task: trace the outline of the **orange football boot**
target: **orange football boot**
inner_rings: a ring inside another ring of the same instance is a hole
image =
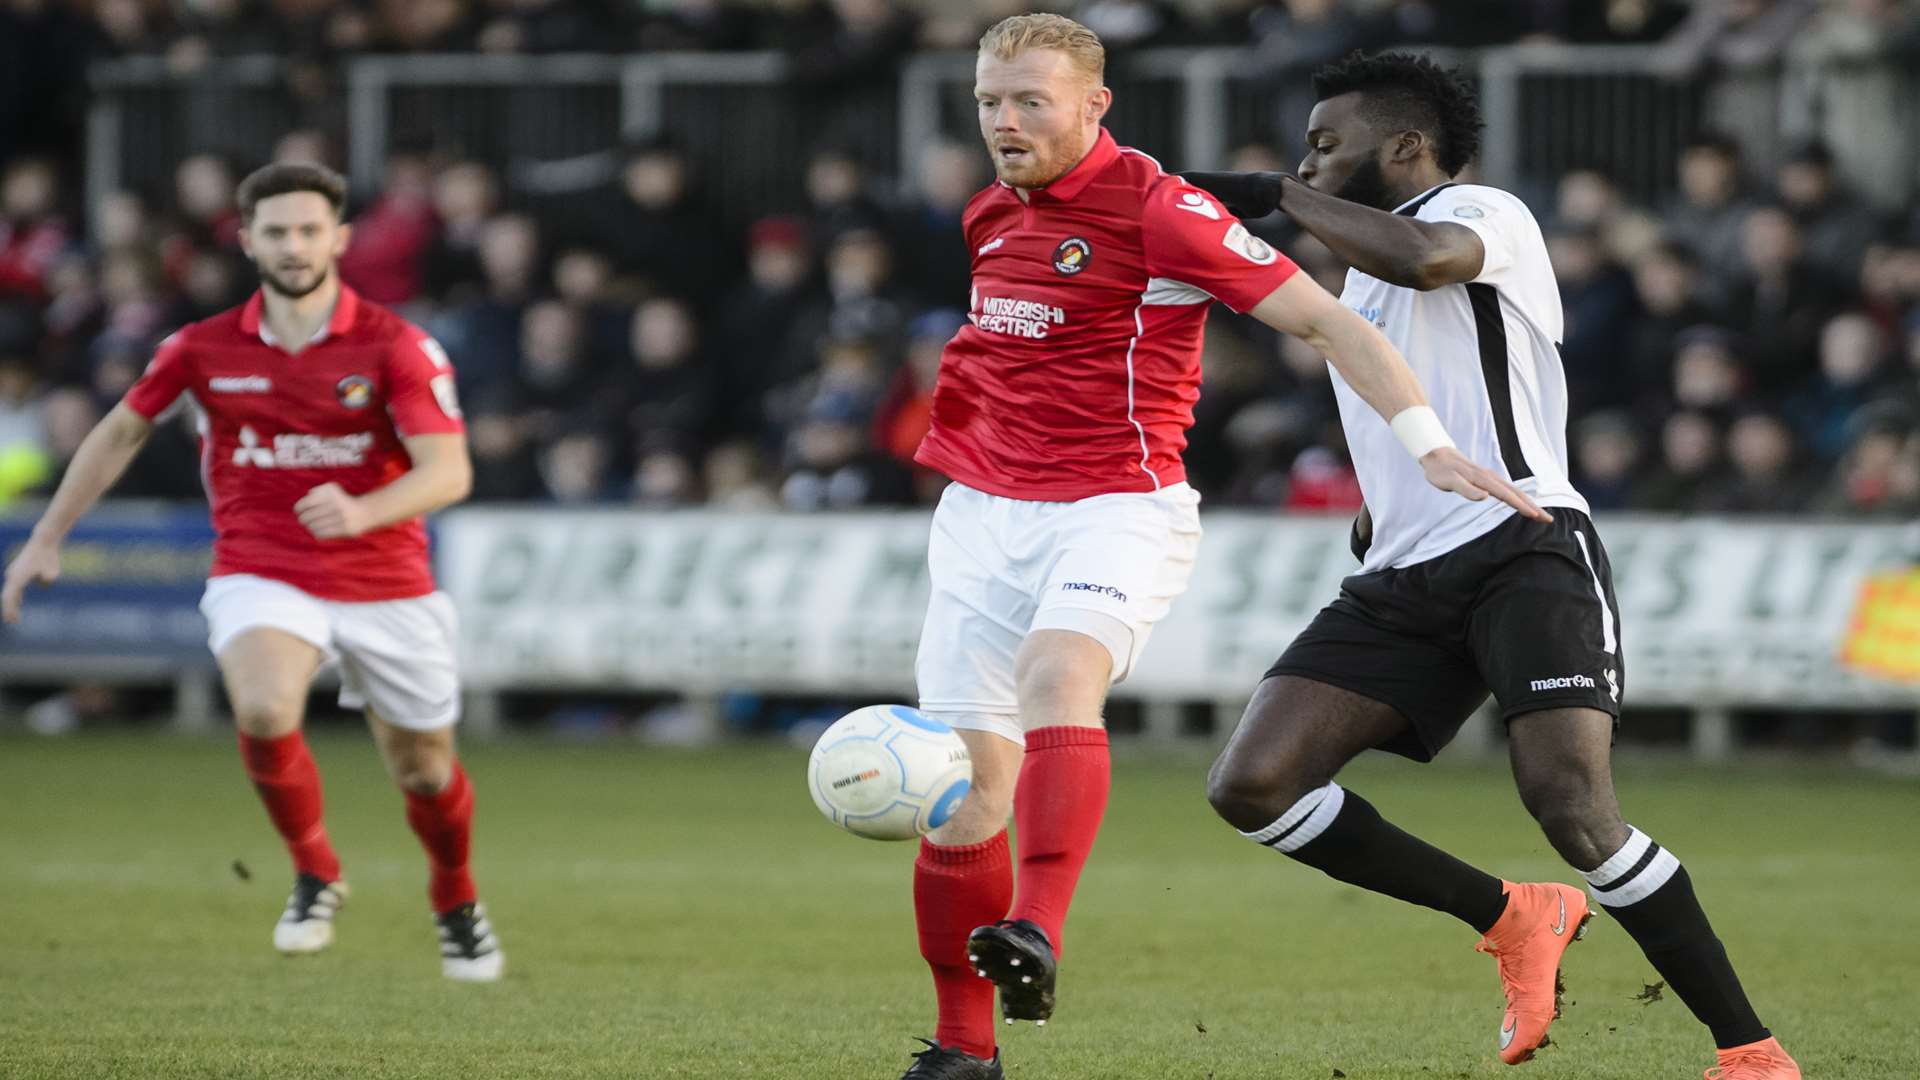
[[[1705,1071],[1706,1080],[1801,1080],[1801,1073],[1795,1061],[1788,1055],[1775,1038],[1770,1037],[1761,1041],[1734,1048],[1718,1050],[1718,1065]]]
[[[1529,1060],[1546,1039],[1547,1029],[1560,1014],[1560,960],[1568,945],[1584,936],[1587,924],[1594,916],[1583,891],[1560,883],[1505,883],[1508,907],[1475,948],[1494,956],[1507,1004],[1498,1038],[1499,1056],[1507,1064],[1516,1065]]]

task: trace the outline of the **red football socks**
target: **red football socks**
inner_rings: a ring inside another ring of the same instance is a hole
[[[923,839],[914,870],[913,898],[921,952],[933,974],[939,1014],[935,1040],[941,1045],[987,1060],[995,1055],[994,1014],[994,984],[976,975],[966,956],[968,935],[976,928],[1005,918],[1013,889],[1007,834],[1004,830],[985,842],[960,846],[939,846]]]
[[[468,867],[473,806],[472,788],[460,763],[456,758],[448,785],[441,792],[431,795],[406,793],[407,818],[428,856],[430,867],[429,897],[433,910],[440,914],[476,900],[477,894]]]
[[[1108,799],[1111,774],[1107,731],[1098,727],[1050,726],[1026,733],[1026,752],[1015,791],[1014,814],[1018,845],[1018,897],[1009,918],[1030,920],[1044,929],[1058,956],[1061,950],[1062,930],[1078,878],[1094,844]]]
[[[318,770],[300,731],[277,738],[257,738],[239,732],[238,741],[244,765],[274,825],[285,842],[297,873],[311,874],[331,883],[341,878],[339,862],[326,833],[323,821],[323,792]]]

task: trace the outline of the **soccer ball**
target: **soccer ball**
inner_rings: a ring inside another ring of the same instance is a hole
[[[853,834],[872,839],[905,840],[929,833],[946,822],[962,802],[971,784],[971,761],[965,742],[948,725],[902,705],[873,705],[849,713],[827,728],[814,747],[808,765],[808,788],[817,807],[830,820]]]

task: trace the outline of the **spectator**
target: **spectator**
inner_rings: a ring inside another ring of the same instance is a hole
[[[1776,173],[1776,192],[1784,208],[1795,218],[1804,236],[1808,262],[1825,278],[1838,283],[1858,280],[1864,250],[1884,233],[1884,223],[1853,194],[1843,189],[1834,174],[1832,156],[1823,144],[1807,144],[1794,151]]]
[[[1688,329],[1677,339],[1671,386],[1672,400],[1682,408],[1723,415],[1735,408],[1751,389],[1750,367],[1743,358],[1746,345],[1734,334],[1718,327],[1702,326]]]
[[[1684,329],[1716,322],[1717,316],[1700,297],[1700,265],[1695,253],[1677,242],[1666,241],[1646,253],[1632,269],[1638,310],[1626,325],[1627,364],[1609,376],[1618,386],[1602,397],[1643,403],[1650,389],[1670,384],[1676,343]]]
[[[963,306],[970,290],[971,256],[961,226],[963,213],[970,201],[989,179],[979,147],[948,141],[932,142],[922,153],[919,169],[918,198],[905,205],[898,214],[893,232],[898,250],[915,253],[907,262],[903,285],[920,303],[936,306]]]
[[[663,136],[630,146],[619,176],[619,190],[613,199],[582,202],[593,213],[572,222],[572,243],[589,247],[604,245],[620,274],[630,276],[655,289],[670,289],[688,296],[712,298],[730,272],[729,252],[713,215],[690,197],[690,167],[683,149],[674,141]]]
[[[1820,513],[1859,516],[1871,516],[1910,521],[1920,516],[1920,427],[1912,410],[1903,404],[1888,402],[1858,412],[1851,425],[1849,446],[1836,474],[1836,482],[1825,486],[1814,507]]]
[[[48,299],[46,279],[56,261],[72,241],[70,231],[57,212],[58,173],[50,160],[29,157],[8,165],[0,179],[0,301],[14,296],[39,305]]]
[[[1638,508],[1666,512],[1686,512],[1698,509],[1718,484],[1722,475],[1723,441],[1719,425],[1705,412],[1685,410],[1671,414],[1664,422],[1661,433],[1661,459],[1653,474],[1639,490],[1635,501]]]
[[[613,464],[617,455],[609,437],[591,420],[577,419],[564,420],[540,448],[537,457],[539,473],[547,499],[560,504],[590,504],[611,501],[617,494],[611,480]]]
[[[374,302],[390,306],[405,305],[426,292],[423,272],[439,228],[433,207],[434,177],[428,160],[420,154],[401,152],[388,158],[384,189],[371,205],[353,218],[350,245],[339,261],[341,280]]]
[[[712,435],[716,390],[713,364],[701,353],[696,320],[685,301],[660,296],[640,303],[633,311],[630,330],[630,367],[615,380],[620,389],[619,411],[632,444],[648,455],[669,454],[684,459],[687,483],[680,490],[690,489],[694,471],[691,463],[703,450]]]
[[[1270,102],[1270,130],[1285,133],[1290,138],[1307,130],[1307,118],[1316,101],[1309,78],[1313,70],[1354,50],[1381,46],[1381,24],[1361,16],[1344,0],[1271,0],[1256,7],[1248,17],[1254,55],[1249,62],[1256,85]]]
[[[489,15],[477,34],[476,43],[480,51],[498,53],[544,53],[600,51],[607,47],[609,28],[600,21],[603,10],[600,5],[558,0],[487,0]]]
[[[872,179],[857,153],[847,146],[829,144],[815,149],[806,165],[805,185],[815,238],[822,245],[831,244],[842,232],[883,227],[889,217],[872,188]]]
[[[910,54],[918,35],[919,13],[889,0],[833,0],[828,4],[808,7],[781,32],[780,44],[787,54],[787,71],[795,96],[825,138],[850,143],[865,152],[879,152],[891,137],[891,96],[896,89],[901,61]]]
[[[1660,40],[1672,32],[1685,18],[1688,8],[1675,0],[1535,0],[1527,6],[1536,13],[1534,27],[1539,32],[1577,44],[1645,44]]]
[[[1803,138],[1816,137],[1832,147],[1839,172],[1881,212],[1897,210],[1917,192],[1912,146],[1911,105],[1913,88],[1910,76],[1920,58],[1920,14],[1912,3],[1899,0],[1849,0],[1824,4],[1816,18],[1797,35],[1790,49],[1790,68],[1783,87],[1781,128]]]
[[[1668,235],[1699,254],[1708,276],[1709,293],[1716,302],[1727,294],[1740,263],[1742,225],[1751,207],[1744,197],[1741,158],[1737,144],[1723,135],[1711,134],[1695,138],[1680,152],[1677,195],[1663,215]]]
[[[1631,505],[1635,487],[1639,481],[1643,449],[1640,431],[1628,414],[1616,411],[1602,411],[1585,417],[1574,425],[1572,436],[1575,483],[1594,511],[1623,510]]]
[[[1589,229],[1559,231],[1547,237],[1548,250],[1560,290],[1564,314],[1562,351],[1571,408],[1578,414],[1595,408],[1623,406],[1632,402],[1632,388],[1619,378],[1621,328],[1629,324],[1635,297],[1632,278],[1609,258],[1596,231]]]
[[[822,343],[820,370],[783,394],[786,405],[779,411],[787,417],[783,442],[787,473],[780,490],[782,505],[794,511],[816,511],[904,501],[907,493],[906,469],[872,449],[869,433],[882,388],[880,344],[870,337],[842,335]]]
[[[433,179],[432,201],[439,227],[424,257],[423,276],[426,293],[443,305],[460,305],[485,288],[486,275],[480,254],[489,219],[496,213],[499,205],[498,185],[490,169],[475,162],[459,162],[440,171]]]
[[[1743,264],[1729,296],[1728,311],[1735,324],[1751,333],[1757,387],[1770,393],[1784,390],[1810,368],[1822,325],[1840,304],[1839,290],[1806,259],[1803,235],[1791,215],[1779,207],[1761,207],[1750,214],[1743,226]]]
[[[883,233],[864,229],[845,232],[836,238],[826,256],[826,292],[797,317],[783,368],[774,372],[773,385],[789,382],[812,368],[819,343],[831,337],[868,339],[885,348],[894,344],[904,326],[907,305],[894,287],[892,279],[893,257]]]
[[[1797,426],[1800,437],[1820,461],[1835,462],[1853,440],[1849,422],[1862,408],[1883,394],[1887,373],[1888,345],[1878,325],[1866,315],[1851,312],[1834,318],[1823,328],[1819,343],[1819,369],[1787,404],[1787,413]]]
[[[1794,435],[1785,422],[1774,414],[1758,410],[1745,412],[1728,429],[1727,451],[1730,470],[1724,484],[1707,494],[1700,508],[1721,513],[1792,514],[1804,510],[1810,494]]]
[[[578,311],[559,300],[542,300],[528,306],[521,324],[519,356],[513,402],[525,417],[530,432],[537,442],[546,443],[588,422],[597,427],[606,418],[604,412],[595,414],[595,406],[606,406],[587,356],[584,323]]]
[[[1689,14],[1660,47],[1661,61],[1671,73],[1689,76],[1710,75],[1706,107],[1710,124],[1747,139],[1747,156],[1770,163],[1773,156],[1772,134],[1777,131],[1777,81],[1787,46],[1817,8],[1817,0],[1697,0]]]
[[[752,8],[725,0],[668,0],[663,4],[631,5],[640,11],[633,29],[633,39],[640,51],[647,52],[686,51],[730,51],[757,48],[763,45],[761,28]]]
[[[796,336],[795,325],[805,309],[822,302],[812,287],[813,271],[804,227],[794,218],[764,218],[750,229],[747,279],[734,288],[720,308],[727,316],[715,323],[715,364],[730,391],[729,414],[721,420],[734,437],[750,437],[759,433],[765,424],[764,401],[774,387],[798,373],[783,360]]]
[[[473,460],[474,487],[470,499],[476,502],[531,500],[540,496],[543,490],[528,426],[513,413],[510,395],[497,394],[468,405],[466,418],[469,449]]]
[[[510,385],[516,366],[515,342],[521,338],[521,314],[539,282],[540,234],[532,218],[521,215],[503,215],[488,222],[481,233],[477,254],[486,280],[486,291],[455,310],[429,320],[431,330],[452,356],[462,397],[476,399],[492,397]]]
[[[760,454],[752,444],[744,441],[735,441],[720,445],[707,456],[704,469],[704,478],[708,505],[714,509],[736,512],[764,512],[778,509],[778,499],[769,480]]]
[[[913,459],[930,427],[933,392],[944,347],[966,324],[966,315],[955,309],[937,309],[918,316],[909,328],[905,362],[894,374],[874,415],[873,441],[878,450],[911,471],[916,502],[931,503],[944,485],[944,478],[915,464]]]

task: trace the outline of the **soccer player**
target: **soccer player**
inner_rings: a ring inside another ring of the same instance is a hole
[[[1557,1014],[1555,982],[1562,953],[1591,914],[1583,892],[1565,885],[1505,883],[1399,830],[1333,777],[1351,758],[1372,747],[1430,761],[1492,690],[1509,728],[1512,768],[1522,800],[1549,839],[1717,1041],[1721,1080],[1789,1080],[1800,1071],[1755,1015],[1676,855],[1622,820],[1609,768],[1624,676],[1617,611],[1607,555],[1567,472],[1565,379],[1558,353],[1563,311],[1540,229],[1524,203],[1498,188],[1450,182],[1474,156],[1482,126],[1473,92],[1454,74],[1413,55],[1354,56],[1318,74],[1300,174],[1188,174],[1249,217],[1280,209],[1352,266],[1341,301],[1383,330],[1408,358],[1448,431],[1553,514],[1539,522],[1494,501],[1468,503],[1431,492],[1406,465],[1391,431],[1341,369],[1332,378],[1367,506],[1353,537],[1362,567],[1271,668],[1210,775],[1209,798],[1220,815],[1252,840],[1351,884],[1454,915],[1483,935],[1477,948],[1493,955],[1508,1003],[1497,1040],[1503,1062],[1528,1060]]]
[[[292,858],[296,884],[272,935],[276,949],[287,955],[316,953],[333,942],[334,916],[349,892],[322,819],[322,784],[301,732],[310,681],[325,661],[340,663],[342,706],[365,708],[370,728],[429,861],[429,894],[446,977],[474,982],[498,979],[504,961],[467,869],[474,793],[453,748],[460,696],[454,654],[455,612],[432,578],[422,515],[462,500],[471,486],[471,469],[448,357],[431,337],[341,285],[335,267],[351,231],[340,219],[347,188],[339,175],[312,164],[275,164],[255,172],[238,187],[242,247],[257,269],[262,287],[245,305],[183,328],[161,343],[146,372],[84,441],[27,543],[6,570],[0,605],[8,622],[18,621],[24,588],[58,578],[61,543],[76,522],[121,475],[164,412],[183,401],[195,416],[216,537],[212,572],[201,606],[235,716],[244,766]]]
[[[1185,483],[1180,456],[1199,388],[1202,326],[1214,298],[1318,347],[1403,446],[1410,481],[1484,502],[1489,494],[1544,519],[1530,499],[1455,449],[1404,361],[1373,326],[1344,307],[1207,196],[1105,133],[1104,49],[1092,31],[1059,15],[1024,15],[1003,20],[982,37],[975,75],[979,125],[999,179],[970,202],[962,224],[973,257],[970,318],[945,348],[920,462],[951,478],[933,518],[929,555],[932,590],[915,670],[923,710],[958,730],[972,753],[973,787],[956,811],[920,847],[913,892],[920,948],[933,973],[939,1016],[936,1036],[905,1077],[974,1080],[1002,1077],[992,1026],[995,984],[1005,1018],[1045,1022],[1052,1012],[1063,921],[1108,801],[1110,758],[1100,710],[1110,686],[1128,675],[1156,623],[1186,586],[1200,536],[1196,493]],[[1005,828],[1011,810],[1020,840],[1016,874]]]

